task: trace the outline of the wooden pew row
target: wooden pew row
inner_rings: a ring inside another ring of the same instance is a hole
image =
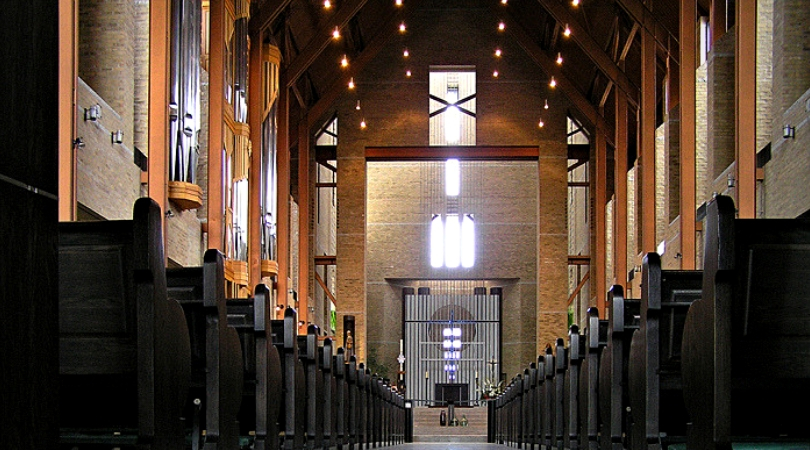
[[[244,360],[244,384],[242,406],[238,415],[241,438],[253,435],[252,446],[255,450],[279,449],[279,437],[278,420],[281,413],[282,380],[280,356],[272,341],[270,325],[272,307],[271,294],[267,284],[258,284],[255,289],[253,298],[227,300],[228,323],[237,330],[242,348]]]
[[[660,256],[655,253],[649,253],[643,258],[642,271],[642,292],[639,329],[634,333],[631,344],[628,370],[631,411],[633,415],[631,449],[644,449],[665,448],[672,444],[685,442],[687,418],[684,401],[681,368],[681,344],[685,319],[690,304],[701,297],[702,271],[662,270]]]
[[[59,271],[60,434],[61,448],[80,448],[97,446],[151,449],[179,449],[185,445],[184,415],[191,369],[191,353],[189,333],[181,306],[168,297],[163,252],[160,207],[151,199],[143,198],[135,201],[132,220],[62,223],[59,227],[58,263]]]
[[[297,319],[295,311],[288,307],[284,320],[271,321],[275,345],[286,352],[282,363],[283,381],[283,416],[279,420],[279,426],[284,432],[280,440],[281,448],[298,449],[366,449],[398,444],[404,441],[405,402],[403,397],[392,390],[389,383],[373,374],[352,355],[346,362],[344,349],[340,348],[333,354],[331,339],[318,340],[319,329],[309,325],[306,335],[296,335]]]
[[[810,269],[810,221],[803,219],[737,219],[734,204],[730,197],[718,196],[708,204],[705,230],[703,295],[688,310],[682,347],[684,392],[692,425],[688,432],[688,448],[727,449],[734,445],[757,443],[770,448],[810,448],[810,431],[802,409],[810,399],[810,321],[807,314],[810,301]]]
[[[181,304],[190,333],[192,349],[190,399],[187,406],[186,417],[191,417],[191,449],[239,449],[239,433],[237,417],[242,401],[244,368],[241,346],[237,330],[227,324],[227,309],[225,297],[224,257],[218,250],[212,249],[205,252],[203,266],[165,270],[169,297]]]

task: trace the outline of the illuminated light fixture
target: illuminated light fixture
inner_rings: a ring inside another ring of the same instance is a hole
[[[406,30],[406,26],[404,22],[401,22],[399,26],[399,31],[400,33],[404,33]]]
[[[496,57],[500,57],[502,54],[501,48],[500,50],[499,48],[495,50],[495,55]]]
[[[406,47],[406,49],[404,49],[403,53],[403,57],[409,57],[409,51]]]
[[[549,105],[547,99],[546,99],[544,103],[544,109],[549,109]]]
[[[349,80],[348,84],[348,88],[350,89],[354,89],[355,87],[355,85],[353,77]]]
[[[556,87],[557,83],[554,77],[552,76],[549,83],[549,86],[552,88]]]
[[[556,59],[556,63],[559,65],[562,65],[563,61],[563,59],[560,52],[559,51]]]
[[[563,34],[565,37],[569,37],[571,35],[571,31],[569,26],[566,22],[565,27],[563,33]]]
[[[506,5],[508,2],[508,0],[501,0],[501,4]]]
[[[499,76],[499,72],[496,70],[494,71],[493,72],[493,77],[496,78]]]
[[[348,66],[348,59],[346,55],[344,54],[342,58],[340,63],[341,67],[345,67],[344,68]]]
[[[336,26],[333,31],[332,33],[332,37],[335,39],[339,39],[340,37],[340,31],[338,27]]]
[[[785,139],[792,138],[790,139],[795,139],[795,127],[794,127],[790,125],[785,125],[783,128],[783,138]]]
[[[501,31],[505,30],[505,24],[502,20],[498,25],[498,30]]]
[[[541,118],[538,123],[538,127],[541,128],[545,127],[543,126],[545,125],[543,120]]]
[[[361,129],[365,129],[367,126],[367,124],[364,118],[363,118],[360,123],[360,127]]]
[[[357,100],[356,107],[355,109],[358,110],[362,109],[361,108],[360,100]]]
[[[403,3],[402,0],[396,0],[395,3],[396,6],[402,6]]]
[[[84,121],[98,121],[101,117],[102,111],[100,105],[96,104],[84,110]]]
[[[406,77],[411,77],[412,73],[410,70],[406,70]]]
[[[330,9],[332,5],[330,0],[324,0],[324,8],[326,9]]]
[[[580,4],[580,0],[572,0],[572,6],[576,7],[577,6]]]
[[[119,129],[114,132],[111,133],[111,139],[112,143],[117,144],[122,144],[123,142],[123,131]]]

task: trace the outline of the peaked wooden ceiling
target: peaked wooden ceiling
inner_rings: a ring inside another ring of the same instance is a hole
[[[290,113],[291,125],[295,126],[296,118],[307,118],[306,124],[311,128],[320,126],[351,77],[357,75],[396,32],[396,26],[417,8],[490,8],[504,18],[510,35],[545,72],[559,79],[562,90],[579,112],[579,119],[590,125],[602,125],[612,134],[613,124],[612,96],[617,88],[626,94],[631,107],[631,118],[637,112],[641,82],[641,54],[640,31],[647,30],[655,37],[658,57],[656,84],[661,89],[666,66],[677,67],[679,47],[678,30],[679,0],[584,0],[576,7],[568,0],[509,0],[505,6],[500,0],[403,0],[403,6],[395,6],[395,0],[331,0],[331,8],[325,9],[323,0],[253,0],[250,25],[251,34],[280,47],[282,56],[282,82],[291,88]],[[344,54],[352,61],[350,68],[341,70],[338,63]],[[571,39],[562,39],[562,31],[567,24],[572,29]],[[566,63],[559,67],[553,62],[559,52],[563,55]],[[332,33],[336,27],[341,31],[341,40],[333,42]],[[698,4],[699,14],[710,7],[702,0]]]

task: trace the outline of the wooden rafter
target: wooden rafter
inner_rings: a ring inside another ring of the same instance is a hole
[[[324,291],[328,298],[336,305],[338,303],[333,293],[329,290],[324,281],[320,276],[317,271],[314,271],[315,280],[316,280],[319,285]]]
[[[261,8],[257,14],[253,14],[250,18],[249,25],[250,33],[253,35],[261,35],[265,28],[275,21],[284,9],[290,4],[292,0],[268,0],[263,3]]]
[[[310,66],[333,39],[332,33],[335,27],[340,28],[344,28],[347,24],[359,11],[368,0],[351,0],[344,3],[341,7],[321,29],[317,30],[314,36],[300,54],[295,57],[286,68],[288,86],[292,86],[298,79]]]
[[[342,75],[337,77],[331,86],[324,92],[316,103],[310,109],[308,115],[308,124],[310,128],[321,123],[322,116],[332,107],[334,103],[345,90],[346,84],[350,78],[358,75],[362,70],[384,47],[387,42],[396,32],[398,23],[403,20],[406,15],[417,8],[421,0],[410,0],[390,14],[387,19],[382,21],[377,34],[370,40],[368,44],[347,69],[343,71]]]
[[[539,0],[540,4],[544,7],[555,20],[560,23],[567,23],[572,32],[571,37],[584,52],[605,75],[608,79],[626,93],[630,101],[637,104],[638,96],[638,88],[634,86],[627,76],[615,63],[587,31],[561,3],[550,0]]]
[[[546,54],[512,16],[507,14],[504,18],[506,25],[506,30],[512,35],[527,54],[547,74],[554,77],[557,82],[557,86],[568,98],[577,110],[591,125],[602,130],[612,130],[607,125],[604,119],[599,113],[596,108],[576,87],[562,72],[555,62],[550,58]],[[608,131],[608,141],[612,143],[612,131]]]

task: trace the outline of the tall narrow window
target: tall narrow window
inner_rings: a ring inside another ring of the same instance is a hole
[[[456,268],[460,266],[461,250],[461,240],[460,242],[461,227],[458,214],[448,214],[447,217],[445,227],[445,266],[449,268]]]
[[[464,214],[461,224],[460,243],[460,258],[461,266],[465,268],[473,267],[475,260],[475,237],[474,222],[470,214]]]
[[[445,194],[450,197],[457,197],[460,193],[460,163],[458,159],[448,159],[445,164]]]
[[[433,66],[430,73],[429,110],[429,128],[430,132],[429,145],[476,145],[476,80],[474,67],[468,66]]]
[[[431,222],[430,250],[430,256],[431,266],[435,268],[443,267],[444,261],[444,228],[441,215],[434,215],[434,216]]]

